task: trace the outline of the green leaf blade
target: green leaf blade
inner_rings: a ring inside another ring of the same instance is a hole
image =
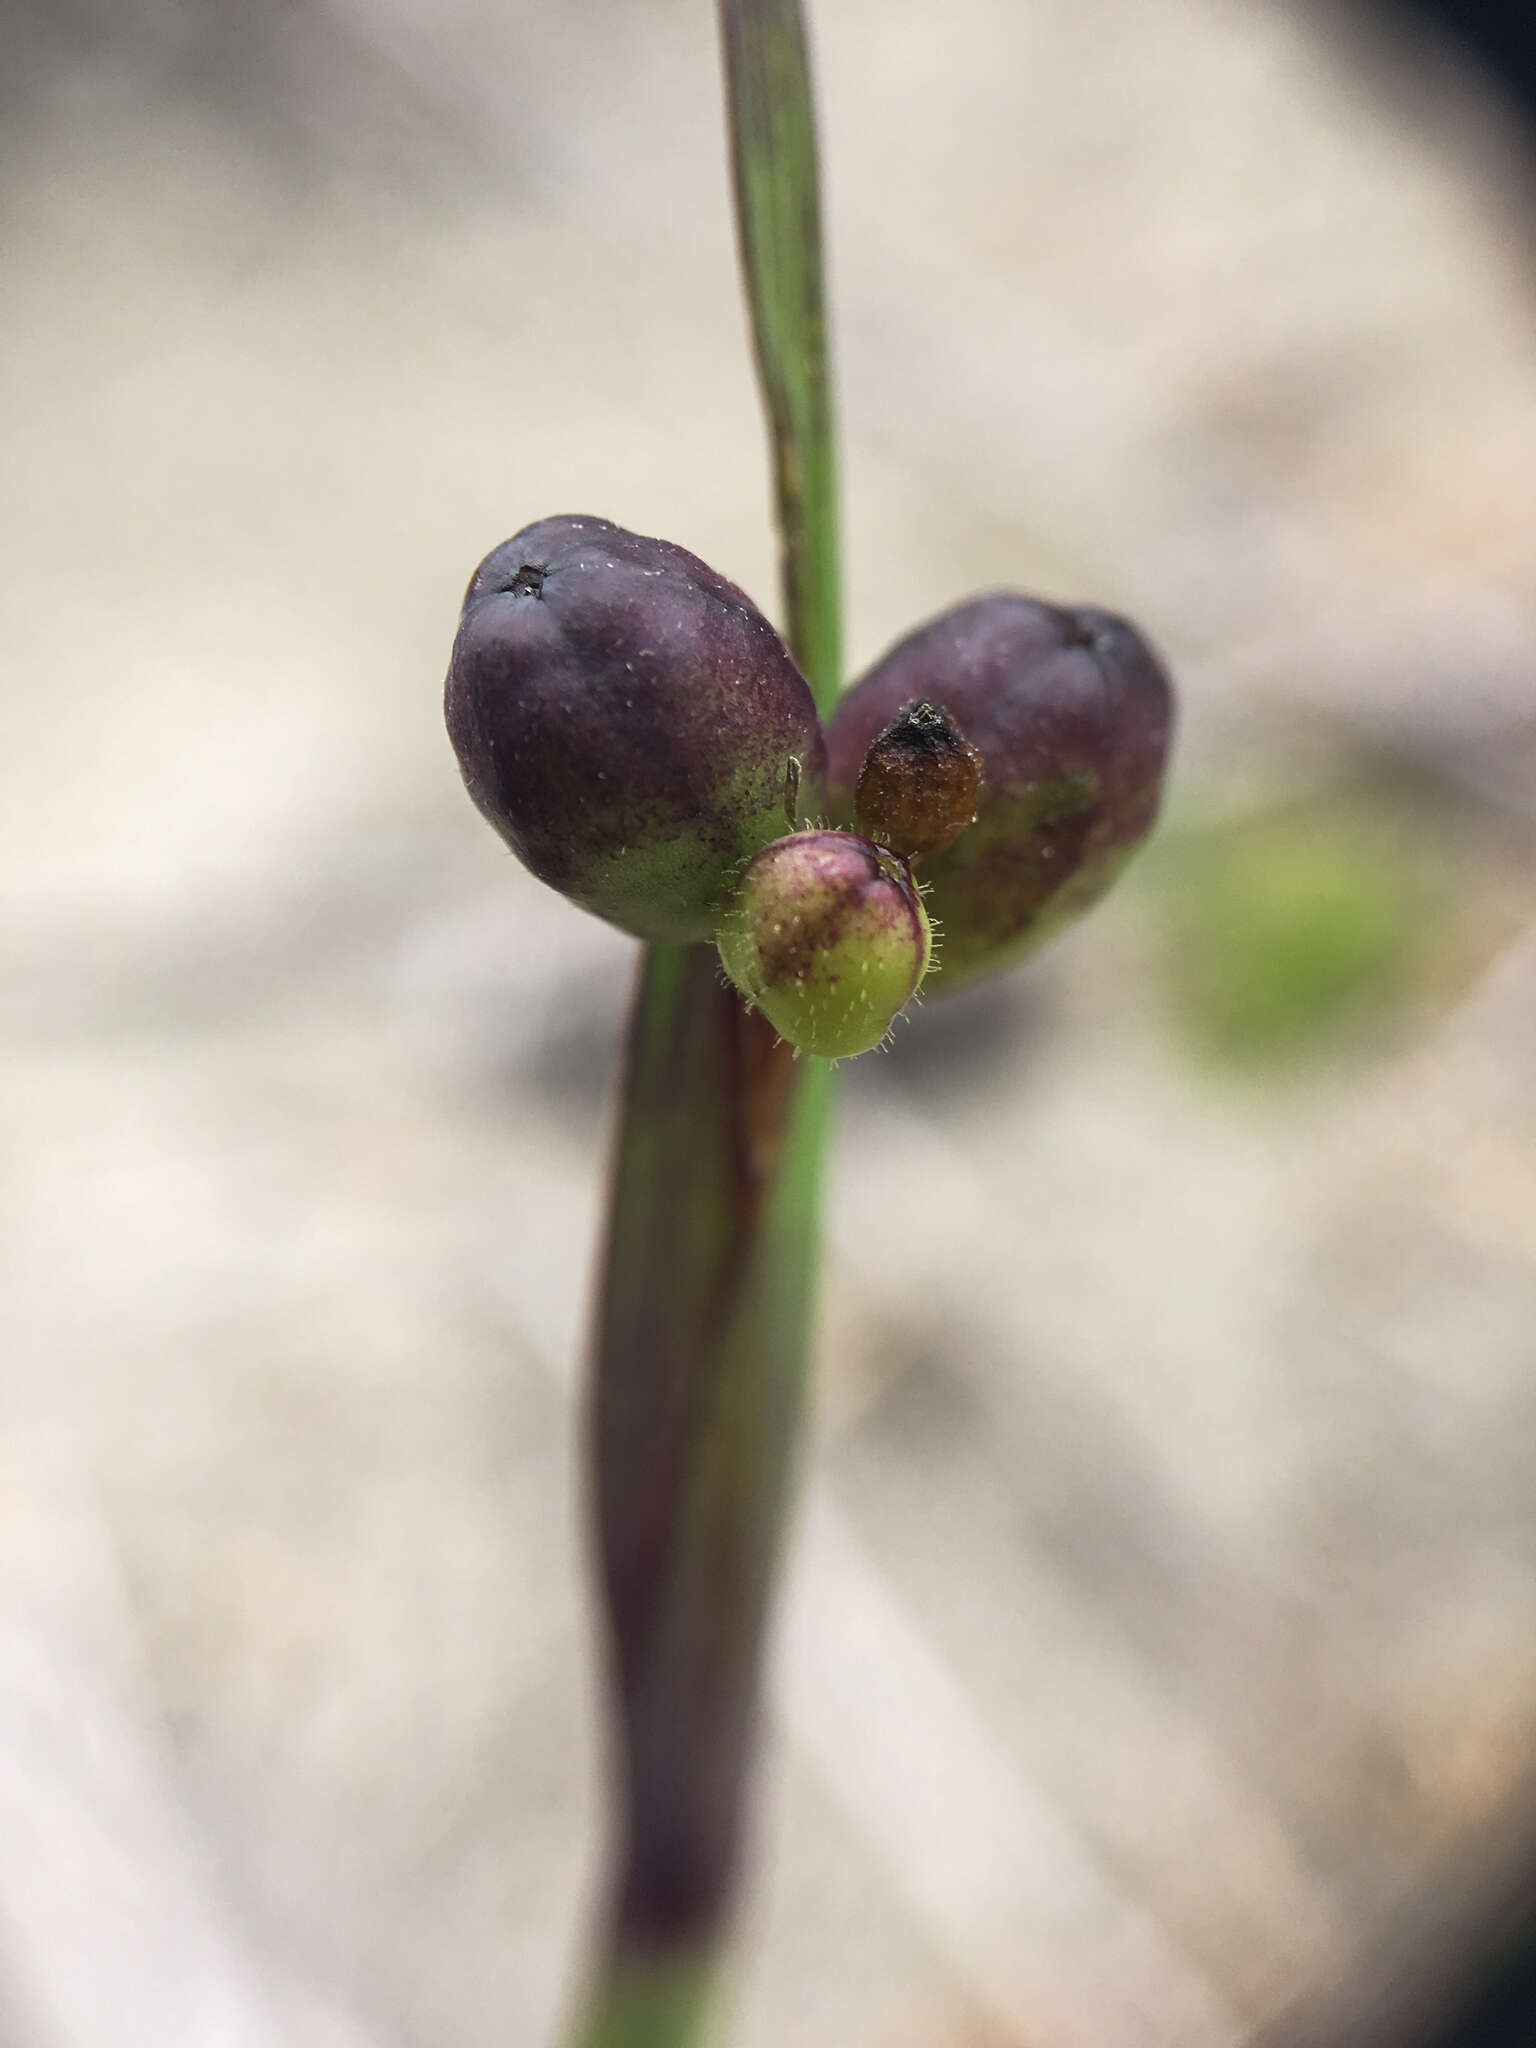
[[[828,352],[815,113],[804,20],[798,0],[719,0],[741,263],[758,370],[771,437],[778,522],[781,537],[787,638],[825,713],[842,687],[841,618],[835,430]]]

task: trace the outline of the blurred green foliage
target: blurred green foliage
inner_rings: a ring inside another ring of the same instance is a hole
[[[1431,818],[1410,803],[1366,791],[1333,791],[1326,797],[1217,823],[1173,825],[1162,838],[1150,877],[1162,898],[1173,1003],[1180,1022],[1197,1051],[1226,1065],[1266,1069],[1335,1050],[1343,1039],[1389,1023],[1392,1013],[1415,992],[1444,912],[1438,834]]]

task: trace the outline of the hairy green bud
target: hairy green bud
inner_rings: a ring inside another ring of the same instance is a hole
[[[865,839],[842,832],[814,831],[780,839],[757,853],[741,878],[717,937],[721,960],[736,989],[762,1012],[783,1038],[803,1051],[831,1059],[854,1056],[878,1046],[923,979],[932,953],[928,919],[905,862]]]

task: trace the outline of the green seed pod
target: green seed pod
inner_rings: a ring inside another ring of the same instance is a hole
[[[685,941],[711,938],[731,882],[755,850],[806,820],[820,801],[826,751],[811,692],[775,630],[742,592],[684,549],[595,519],[566,516],[531,525],[486,558],[469,585],[444,691],[447,724],[469,794],[530,870],[583,907],[644,940]]]
[[[833,1059],[857,1055],[878,1046],[923,979],[931,956],[931,935],[924,907],[904,862],[862,838],[847,833],[815,831],[784,838],[759,851],[742,876],[716,939],[726,972],[742,996],[759,1008],[782,1037],[802,1051]]]
[[[943,708],[982,756],[984,777],[973,823],[922,865],[929,906],[944,935],[943,994],[1017,961],[1102,895],[1155,822],[1173,719],[1172,688],[1154,653],[1131,625],[1100,610],[1059,608],[1020,596],[998,594],[977,598],[925,625],[897,645],[844,697],[829,729],[829,798],[835,822],[853,821],[856,789],[872,743],[901,711],[918,699]]]

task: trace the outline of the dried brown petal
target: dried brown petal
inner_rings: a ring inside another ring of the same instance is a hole
[[[983,760],[945,709],[923,698],[908,705],[870,742],[854,793],[857,829],[868,838],[910,859],[941,852],[974,821],[983,778]]]

